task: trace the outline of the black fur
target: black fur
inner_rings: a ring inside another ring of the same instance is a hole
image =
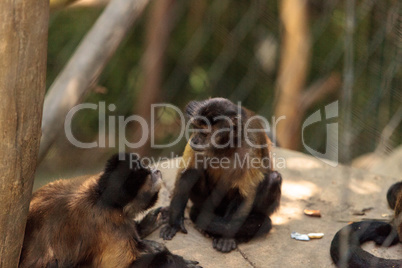
[[[271,200],[271,198],[278,195],[274,191],[279,190],[282,182],[281,176],[277,172],[273,172],[270,176],[266,175],[266,177],[260,184],[257,189],[257,194],[251,210],[249,214],[239,218],[233,218],[234,213],[243,205],[244,200],[236,189],[226,194],[220,191],[217,186],[209,196],[205,193],[194,191],[192,200],[197,200],[197,195],[200,202],[195,201],[190,213],[190,217],[197,227],[204,231],[208,234],[216,238],[234,238],[240,242],[246,242],[255,237],[268,233],[272,229],[271,221],[269,217],[279,205],[276,200]],[[221,199],[218,206],[213,205],[218,199]],[[204,196],[204,201],[199,199]]]
[[[198,265],[198,261],[194,261],[186,260],[180,256],[176,255],[170,253],[166,247],[162,244],[154,241],[148,240],[143,240],[143,247],[150,253],[143,254],[140,258],[133,262],[130,268],[202,268]]]
[[[197,101],[191,101],[186,107],[186,113],[188,117],[200,116],[208,119],[208,121],[213,123],[216,122],[215,118],[219,116],[226,116],[230,118],[237,116],[241,118],[246,116],[244,109],[238,106],[226,99],[222,98],[214,98],[209,100]]]
[[[398,268],[402,267],[402,260],[395,260],[379,258],[365,251],[361,248],[361,244],[368,241],[374,241],[377,245],[390,246],[396,244],[399,240],[397,232],[390,224],[376,221],[363,221],[361,222],[356,222],[344,227],[339,231],[336,234],[331,243],[330,253],[333,261],[339,267],[347,267],[360,268],[373,267],[384,268],[389,267]],[[347,248],[341,248],[343,244]]]
[[[332,258],[335,264],[339,267],[390,267],[402,267],[402,259],[396,260],[379,258],[365,251],[361,248],[361,244],[367,241],[374,241],[377,245],[390,246],[398,243],[399,239],[398,232],[392,224],[376,221],[360,221],[347,226],[338,231],[332,241],[330,252]],[[402,182],[398,182],[390,187],[387,193],[387,200],[389,205],[392,209],[396,209],[397,197],[402,195]]]
[[[147,176],[151,174],[149,168],[142,167],[138,158],[137,157],[133,158],[133,162],[130,162],[130,154],[115,154],[108,160],[103,174],[99,180],[98,188],[99,190],[100,200],[104,205],[109,206],[122,208],[123,207],[136,197],[139,190],[146,180]]]
[[[132,268],[178,268],[197,267],[198,262],[189,262],[185,260],[181,257],[177,255],[174,255],[167,251],[163,251],[155,254],[145,254],[139,259],[133,263]]]

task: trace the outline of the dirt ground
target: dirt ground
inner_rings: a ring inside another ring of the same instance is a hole
[[[204,237],[195,229],[187,217],[185,223],[189,234],[178,233],[171,241],[164,241],[159,238],[159,229],[148,238],[164,243],[171,251],[188,259],[198,260],[203,267],[326,267],[335,267],[330,258],[329,249],[332,238],[337,231],[351,221],[358,221],[366,219],[377,219],[386,220],[391,218],[393,212],[388,208],[385,195],[388,187],[402,177],[389,177],[376,175],[367,171],[341,166],[333,167],[315,158],[301,153],[280,149],[275,149],[276,159],[285,160],[285,166],[278,168],[283,178],[281,206],[279,210],[272,218],[274,227],[266,237],[255,239],[245,244],[240,244],[236,250],[226,254],[220,253],[213,249],[211,239]],[[176,173],[174,160],[170,160],[168,168],[161,168],[166,186],[161,192],[160,196],[159,205],[168,205],[173,186]],[[364,245],[365,249],[378,256],[389,258],[402,258],[402,244],[386,249],[375,246],[373,242]],[[298,241],[291,239],[290,234],[294,231],[301,233],[324,232],[324,238],[307,241]],[[305,216],[303,210],[307,208],[321,210],[321,218]],[[358,215],[364,210],[364,215]]]

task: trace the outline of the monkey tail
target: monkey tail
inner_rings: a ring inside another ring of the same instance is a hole
[[[377,257],[365,251],[361,248],[361,244],[368,241],[373,241],[378,245],[386,246],[388,247],[395,244],[399,241],[398,235],[395,229],[390,224],[378,221],[362,221],[353,223],[344,227],[336,233],[331,243],[330,254],[336,266],[344,268],[349,267],[357,268],[374,267],[383,268],[387,267],[402,268],[402,259],[386,259]]]

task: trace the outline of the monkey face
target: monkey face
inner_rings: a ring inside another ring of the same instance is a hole
[[[155,204],[158,198],[158,193],[161,187],[162,180],[161,172],[158,170],[143,166],[138,156],[131,154],[116,154],[109,160],[104,173],[99,180],[100,198],[104,205],[123,208],[126,213],[130,213],[133,217],[139,212],[146,210]]]
[[[144,182],[137,191],[136,197],[130,202],[130,206],[136,207],[136,210],[145,210],[153,206],[156,202],[158,198],[158,194],[162,184],[162,176],[160,171],[156,169],[151,169],[147,168],[146,171],[147,171],[146,176]],[[142,176],[144,175],[139,175]]]
[[[208,122],[203,124],[198,122],[193,124],[193,131],[194,133],[191,138],[190,143],[191,148],[195,151],[200,152],[210,151],[214,151],[222,149],[227,149],[235,146],[236,130],[233,124],[230,124],[230,122],[222,121]]]
[[[194,133],[191,138],[190,143],[191,148],[195,151],[199,152],[203,152],[209,148],[210,144],[211,131],[204,128],[198,126],[193,123],[193,129]]]
[[[193,134],[189,143],[192,149],[199,152],[211,151],[216,152],[223,149],[234,148],[238,143],[238,138],[240,137],[242,129],[242,124],[241,119],[245,111],[239,106],[237,106],[228,100],[221,98],[214,98],[203,101],[193,101],[188,104],[186,108],[187,116],[188,116],[193,127]]]

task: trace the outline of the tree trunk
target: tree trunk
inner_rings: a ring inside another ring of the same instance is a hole
[[[143,67],[144,79],[144,83],[142,88],[137,97],[136,104],[136,114],[145,119],[149,127],[151,122],[151,104],[155,103],[160,99],[164,65],[165,53],[170,37],[171,29],[172,13],[176,0],[164,0],[154,2],[152,11],[147,26],[147,39],[145,52],[141,62]],[[135,152],[141,155],[145,155],[149,150],[150,146],[150,139],[147,139],[145,145],[135,149]],[[134,141],[136,142],[141,139],[143,133],[140,126],[136,126],[134,133]],[[149,130],[154,131],[151,127]]]
[[[49,0],[41,0],[20,1],[14,0],[1,0],[0,5],[0,105],[0,267],[6,268],[18,266],[20,252],[23,240],[24,232],[36,165],[41,133],[41,124],[43,101],[45,89]]]
[[[306,77],[309,69],[310,55],[310,37],[308,19],[307,0],[282,0],[280,7],[280,15],[283,26],[281,57],[277,86],[277,91],[278,97],[276,105],[275,115],[277,120],[282,116],[286,118],[280,121],[276,127],[276,137],[282,147],[290,149],[299,149],[301,138],[301,121],[298,116],[299,110],[299,106],[302,95],[302,91],[305,86]]]

